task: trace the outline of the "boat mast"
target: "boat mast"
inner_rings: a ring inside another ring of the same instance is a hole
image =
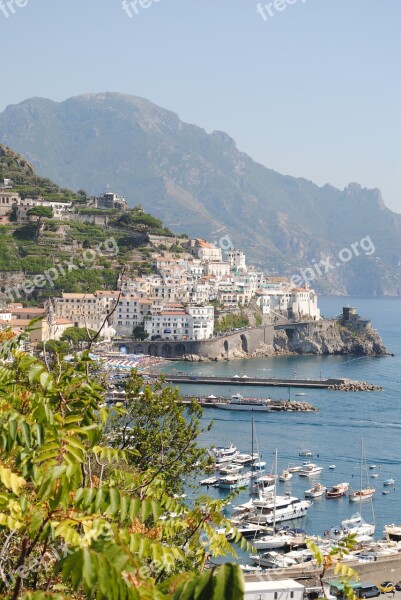
[[[273,516],[273,531],[275,534],[276,528],[276,496],[277,476],[277,449],[276,447],[275,454],[275,463],[274,474],[275,478],[274,483],[274,497]]]

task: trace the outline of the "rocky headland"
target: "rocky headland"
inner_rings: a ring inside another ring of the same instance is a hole
[[[231,347],[225,352],[217,356],[208,355],[188,354],[182,358],[187,361],[196,362],[212,360],[217,361],[262,357],[298,355],[302,354],[323,355],[383,356],[390,355],[379,333],[373,329],[369,321],[360,321],[347,323],[337,320],[322,320],[315,322],[310,322],[306,328],[299,327],[292,330],[275,330],[270,344],[260,343],[257,348],[250,352],[245,351],[241,343]]]

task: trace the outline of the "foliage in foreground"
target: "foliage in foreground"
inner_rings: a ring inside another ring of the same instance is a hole
[[[135,452],[102,445],[102,437],[110,413],[104,406],[104,389],[88,375],[92,366],[86,355],[75,366],[59,364],[51,374],[41,361],[20,351],[17,340],[11,340],[1,346],[0,357],[0,593],[2,598],[22,598],[26,600],[78,598],[144,600],[238,599],[244,597],[241,570],[235,565],[227,564],[217,569],[205,569],[208,558],[226,555],[232,551],[224,533],[217,533],[216,527],[232,528],[222,515],[223,502],[203,498],[191,509],[167,494],[163,474],[149,466],[146,472],[136,467]],[[239,535],[235,540],[242,543]]]

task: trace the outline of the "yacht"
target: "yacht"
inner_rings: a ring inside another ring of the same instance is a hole
[[[251,484],[251,488],[250,490],[252,494],[256,494],[273,491],[275,484],[276,476],[272,474],[267,474],[252,480]]]
[[[214,404],[215,408],[226,410],[247,411],[252,411],[267,412],[271,410],[271,403],[270,399],[258,398],[245,398],[240,394],[235,394],[226,402],[221,402]]]
[[[263,567],[284,569],[291,566],[303,564],[303,563],[312,561],[314,557],[313,553],[309,550],[298,550],[283,554],[273,551],[255,555],[251,555],[251,558],[255,564]]]
[[[234,460],[232,459],[239,454],[236,447],[232,444],[228,447],[213,447],[210,452],[216,463],[228,462]]]
[[[251,463],[259,459],[259,455],[257,453],[249,454],[243,454],[239,453],[233,460],[233,462],[237,464],[246,465]]]
[[[228,464],[225,466],[223,466],[219,468],[220,475],[221,474],[227,475],[237,473],[243,469],[243,465],[235,464]]]
[[[305,500],[301,500],[296,497],[287,495],[283,496],[276,496],[273,494],[266,498],[261,497],[253,501],[253,511],[249,518],[249,522],[264,524],[272,524],[288,520],[296,519],[305,516],[308,510],[311,506],[312,502]]]
[[[274,535],[266,535],[253,541],[252,546],[259,550],[266,550],[273,549],[284,548],[291,545],[295,540],[300,540],[299,536],[293,531],[285,529],[279,531]]]
[[[299,475],[302,477],[312,477],[316,475],[320,474],[323,469],[323,467],[321,467],[313,463],[309,463],[304,465],[303,465],[301,470],[299,471]]]
[[[231,490],[240,488],[249,485],[251,477],[250,472],[242,474],[240,473],[228,475],[219,479],[218,484],[219,489],[227,489]]]

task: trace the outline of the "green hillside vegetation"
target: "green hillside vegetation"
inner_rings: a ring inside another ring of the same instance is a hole
[[[86,192],[76,193],[64,188],[61,188],[49,179],[38,176],[31,164],[18,154],[14,152],[9,148],[0,144],[0,182],[6,178],[12,180],[14,184],[13,191],[18,192],[22,198],[35,198],[42,197],[48,201],[63,202],[83,202],[86,196]]]
[[[27,280],[59,265],[64,266],[65,274],[57,279],[52,286],[48,282],[44,287],[36,288],[28,298],[28,303],[37,304],[54,295],[58,295],[62,292],[91,293],[99,289],[116,289],[117,280],[123,264],[130,274],[144,274],[153,271],[149,258],[151,249],[147,234],[172,235],[170,230],[164,227],[162,221],[147,213],[139,205],[128,211],[93,209],[81,205],[87,194],[82,190],[76,194],[66,189],[59,190],[49,179],[38,177],[33,168],[25,159],[6,147],[0,145],[0,179],[12,179],[14,183],[13,191],[18,191],[22,196],[39,197],[60,201],[64,200],[76,203],[78,213],[88,215],[106,215],[110,218],[108,227],[71,220],[59,221],[50,217],[50,211],[42,207],[31,209],[32,223],[17,225],[10,214],[11,223],[0,225],[0,271],[23,272]],[[110,252],[105,251],[104,244],[113,239]],[[84,265],[78,269],[67,269],[71,261],[76,265]],[[92,257],[91,249],[96,251],[95,259],[87,261],[86,256]],[[7,289],[5,284],[0,291]]]

